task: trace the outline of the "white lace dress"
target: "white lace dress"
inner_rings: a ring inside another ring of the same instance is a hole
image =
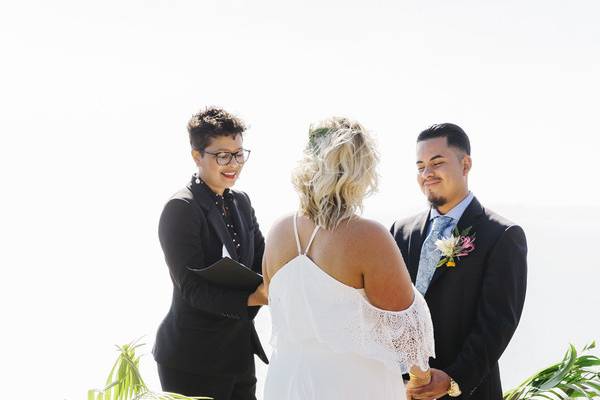
[[[336,280],[321,269],[301,251],[295,221],[294,226],[299,255],[284,266],[273,276],[269,288],[269,303],[272,319],[272,343],[273,351],[265,385],[264,400],[344,400],[363,399],[394,400],[405,399],[403,376],[414,364],[425,370],[428,366],[428,358],[434,356],[433,330],[429,311],[421,294],[413,288],[414,300],[410,307],[400,312],[382,310],[369,303],[363,290],[348,286]],[[317,232],[318,226],[313,233],[307,247],[307,252]]]

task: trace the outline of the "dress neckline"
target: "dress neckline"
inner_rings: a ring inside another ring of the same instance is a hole
[[[284,272],[284,270],[288,269],[290,265],[297,260],[302,258],[306,259],[313,268],[313,269],[317,269],[320,273],[324,275],[331,280],[338,283],[340,286],[357,291],[364,291],[364,288],[356,288],[352,286],[346,284],[342,282],[335,278],[325,271],[320,267],[309,257],[305,254],[299,254],[283,264],[271,278],[270,281],[270,286],[273,281],[280,273]]]
[[[382,309],[370,303],[366,295],[364,288],[356,288],[340,281],[329,274],[320,267],[314,261],[304,254],[299,254],[287,262],[281,267],[277,271],[270,279],[269,287],[271,288],[276,279],[280,281],[281,277],[277,278],[280,274],[284,273],[293,265],[295,261],[303,258],[307,260],[312,269],[316,269],[319,274],[343,289],[358,295],[362,302],[370,308],[380,312],[399,315],[405,313],[414,307],[418,297],[420,294],[412,284],[413,292],[413,298],[411,303],[405,310],[395,311]]]

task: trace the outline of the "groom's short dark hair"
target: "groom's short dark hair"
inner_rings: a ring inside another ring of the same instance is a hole
[[[189,121],[187,126],[191,147],[196,150],[203,152],[206,147],[210,145],[211,139],[221,136],[228,136],[234,138],[238,135],[240,135],[246,130],[246,126],[241,119],[226,111],[220,108],[210,106],[194,114]]]
[[[462,128],[455,124],[449,123],[444,123],[440,124],[434,124],[420,133],[417,139],[417,143],[425,140],[442,137],[445,137],[449,146],[455,147],[463,151],[468,155],[470,155],[471,150],[469,138]]]

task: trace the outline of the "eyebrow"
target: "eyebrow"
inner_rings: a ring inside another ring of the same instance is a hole
[[[435,155],[437,156],[433,156],[429,161],[433,161],[439,158],[444,158],[444,156],[440,155]],[[424,163],[424,162],[420,160],[416,162],[416,164],[423,163]]]
[[[215,152],[237,152],[244,149],[242,148],[244,147],[239,147],[237,150],[231,151],[229,149],[223,148],[216,149]]]

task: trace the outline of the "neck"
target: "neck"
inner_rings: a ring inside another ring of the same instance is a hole
[[[219,195],[223,196],[224,190],[225,189],[217,189],[213,187],[212,188],[209,184],[209,188],[215,193]]]
[[[198,176],[210,190],[217,194],[222,196],[224,192],[225,188],[222,188],[216,187],[209,183],[202,174],[201,171],[198,174]]]
[[[441,214],[444,215],[446,214],[455,207],[468,196],[469,192],[467,188],[466,190],[459,195],[456,196],[453,200],[448,202],[443,205],[436,207],[437,211]]]

